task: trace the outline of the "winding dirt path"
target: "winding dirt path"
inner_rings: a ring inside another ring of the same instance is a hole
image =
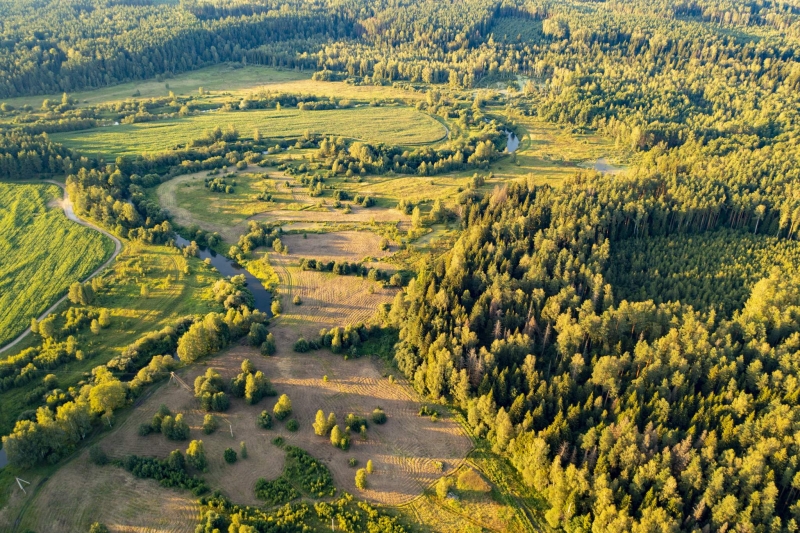
[[[117,237],[96,225],[80,218],[75,214],[69,197],[64,184],[58,182],[53,180],[42,180],[48,183],[56,185],[62,189],[64,197],[59,203],[68,219],[79,224],[96,230],[110,238],[115,243],[115,249],[109,259],[82,281],[87,282],[96,276],[109,266],[116,258],[122,250],[122,243]],[[0,353],[7,351],[23,340],[30,332],[30,326],[17,337],[17,338],[0,348]],[[40,316],[36,319],[41,321],[53,312],[67,297],[66,293]]]

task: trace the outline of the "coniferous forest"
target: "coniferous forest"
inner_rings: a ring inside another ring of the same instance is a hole
[[[0,265],[0,290],[11,290],[36,267],[18,251],[39,246],[24,231],[49,205],[115,241],[116,252],[98,240],[80,268],[69,250],[55,250],[75,272],[56,271],[65,291],[49,290],[29,316],[8,318],[3,338],[22,337],[0,352],[0,435],[11,466],[0,465],[0,484],[25,476],[45,482],[85,451],[94,469],[181,491],[201,512],[197,532],[325,531],[334,522],[344,531],[497,531],[794,533],[800,528],[800,3],[795,0],[179,0],[3,0],[0,4],[0,180],[7,186],[59,185],[68,202],[40,193],[35,204],[9,191],[0,242],[18,264]],[[418,439],[423,424],[463,436],[464,454],[443,458],[453,439],[417,463],[406,500],[384,498],[407,488],[391,452],[370,452],[372,443]],[[0,531],[42,527],[25,510],[46,508],[43,498],[26,502],[0,486]],[[402,389],[413,410],[386,391],[347,409],[336,404],[350,382],[366,380]],[[170,83],[221,68],[231,88],[171,90]],[[98,93],[156,81],[159,93],[102,99]],[[139,448],[115,455],[110,443],[134,424],[137,420]],[[597,145],[614,154],[620,172],[604,169],[601,158],[571,156]],[[234,87],[252,69],[279,89],[258,78],[249,94]],[[470,507],[478,494],[517,517]],[[249,479],[268,456],[284,468]],[[378,366],[346,379],[357,357]],[[224,257],[250,277],[228,273],[212,261]],[[437,510],[409,507],[419,494]],[[190,439],[188,451],[159,448]],[[318,376],[302,374],[327,356]],[[298,393],[299,382],[318,392]]]

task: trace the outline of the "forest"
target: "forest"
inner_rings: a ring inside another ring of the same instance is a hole
[[[0,429],[7,466],[1,472],[0,530],[45,532],[59,500],[48,488],[85,467],[98,472],[99,494],[126,475],[154,491],[171,490],[193,513],[188,530],[250,532],[327,530],[331,522],[344,531],[793,532],[800,528],[800,9],[795,0],[459,0],[204,0],[107,2],[8,0],[0,3]],[[131,516],[164,516],[154,493],[146,512],[91,507],[92,531],[114,530]],[[15,477],[34,479],[33,494],[14,492]],[[104,273],[88,278],[113,253],[110,236],[121,241]],[[165,447],[192,440],[186,453]]]

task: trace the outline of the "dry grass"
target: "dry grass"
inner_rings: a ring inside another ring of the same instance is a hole
[[[93,522],[104,523],[113,533],[190,533],[194,531],[199,509],[195,499],[188,492],[165,489],[153,481],[138,479],[121,469],[112,466],[98,467],[88,462],[88,451],[57,471],[36,495],[18,528],[19,532],[29,530],[39,533],[55,533],[87,531]]]
[[[288,246],[290,256],[321,259],[331,261],[360,261],[366,257],[381,258],[390,255],[394,251],[391,246],[388,250],[380,250],[381,236],[369,231],[342,231],[322,234],[309,234],[305,236],[299,234],[289,235],[282,238],[282,242]]]

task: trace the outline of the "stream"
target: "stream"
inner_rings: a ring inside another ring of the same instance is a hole
[[[7,455],[5,449],[1,449],[3,450],[0,450],[0,469],[4,468],[8,463]]]
[[[265,313],[270,317],[272,316],[271,309],[271,294],[257,278],[239,264],[209,249],[201,248],[198,255],[202,259],[209,259],[211,264],[225,277],[230,277],[242,274],[245,278],[247,287],[254,296],[255,304],[255,308]],[[189,241],[178,235],[175,235],[175,244],[180,248],[190,245]]]

